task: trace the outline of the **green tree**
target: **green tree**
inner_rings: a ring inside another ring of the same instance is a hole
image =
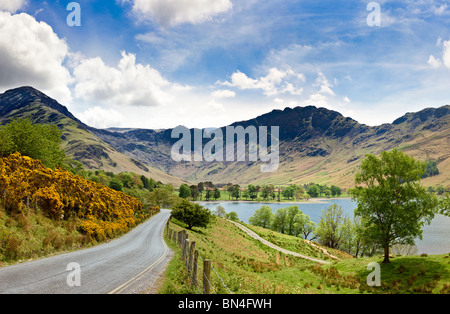
[[[439,195],[443,195],[445,191],[444,187],[441,185],[437,187],[436,190],[436,194]]]
[[[321,191],[319,186],[315,184],[311,185],[307,188],[307,194],[308,194],[313,198],[317,198],[319,195]]]
[[[48,124],[42,125],[38,124],[34,124],[28,119],[14,119],[11,122],[0,128],[0,157],[6,157],[13,153],[18,152],[25,156],[40,160],[45,166],[53,169],[59,166],[67,168],[67,160],[64,152],[60,147],[62,133],[57,126]]]
[[[422,238],[422,228],[425,223],[430,223],[437,210],[438,201],[436,196],[430,194],[419,183],[425,171],[425,164],[402,152],[395,149],[389,152],[383,151],[380,158],[369,154],[362,162],[360,171],[355,176],[356,187],[351,190],[352,197],[358,201],[355,215],[362,217],[363,226],[362,231],[365,238],[372,239],[384,249],[384,263],[389,263],[389,250],[392,245],[399,244],[407,244],[414,245],[414,238]]]
[[[285,208],[279,208],[275,213],[272,220],[271,229],[277,232],[279,232],[285,234],[288,228],[288,209],[287,207]]]
[[[257,187],[251,184],[249,184],[247,188],[249,198],[253,200],[257,198],[258,194],[257,196]]]
[[[179,189],[179,197],[186,199],[187,198],[191,196],[191,190],[188,184],[182,184]]]
[[[231,193],[231,197],[236,198],[234,199],[238,200],[240,196],[240,186],[236,184],[237,185],[233,185],[232,191]]]
[[[249,223],[253,225],[265,228],[269,228],[270,226],[273,215],[272,210],[269,206],[265,205],[262,206],[262,207],[256,210],[255,211],[253,215],[249,218]]]
[[[295,189],[295,187],[291,185],[283,189],[282,192],[281,191],[283,197],[289,200],[289,199],[294,197]]]
[[[433,176],[439,175],[439,170],[438,170],[436,161],[427,161],[425,171],[422,177],[423,178],[425,178]]]
[[[239,219],[238,214],[234,211],[231,212],[226,214],[225,217],[225,218],[233,221],[237,221],[238,223]]]
[[[221,196],[221,194],[219,188],[215,187],[213,192],[213,196],[214,200],[216,200],[220,198]]]
[[[187,224],[189,230],[192,230],[193,227],[201,227],[205,228],[209,223],[211,219],[211,214],[209,209],[205,208],[198,204],[189,201],[185,199],[182,199],[174,205],[171,213],[172,217],[186,224]]]
[[[219,204],[213,213],[215,215],[219,217],[225,217],[227,213],[226,212],[225,208],[222,206],[220,205]]]
[[[122,191],[124,187],[123,183],[120,179],[114,178],[112,179],[111,179],[109,183],[109,187],[117,191]]]
[[[302,212],[300,212],[295,218],[295,224],[296,236],[300,236],[300,234],[302,234],[304,239],[308,239],[308,236],[316,231],[317,226],[318,225],[309,218],[311,217],[307,215]]]
[[[332,185],[330,188],[331,194],[333,197],[338,196],[340,196],[342,194],[342,190],[338,186]]]
[[[338,248],[342,244],[344,240],[347,235],[348,230],[347,226],[349,222],[349,218],[343,214],[343,209],[336,204],[333,204],[328,207],[328,210],[322,212],[316,232],[318,238],[320,243],[331,248]]]
[[[445,195],[447,196],[441,198],[439,202],[439,213],[450,217],[450,194]]]
[[[301,213],[300,209],[299,208],[297,205],[295,205],[287,207],[287,219],[286,224],[287,234],[291,235],[295,235],[296,232],[295,231],[296,216]]]
[[[169,207],[171,206],[179,200],[179,198],[175,193],[174,195],[173,187],[170,185],[164,185],[164,186],[154,189],[151,193],[150,191],[149,197],[150,201],[155,205],[161,208],[166,206]]]
[[[192,200],[196,201],[199,195],[199,193],[198,186],[196,185],[191,185],[190,188]]]

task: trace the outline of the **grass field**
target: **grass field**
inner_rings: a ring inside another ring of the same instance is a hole
[[[196,242],[196,246],[202,259],[212,260],[214,270],[212,274],[213,293],[262,294],[331,294],[392,293],[450,293],[450,254],[431,256],[407,256],[393,258],[391,264],[382,264],[382,257],[366,258],[353,258],[343,252],[329,251],[333,255],[339,255],[340,261],[327,260],[332,261],[332,265],[321,265],[307,260],[285,255],[251,238],[238,228],[224,219],[218,218],[207,228],[194,228],[194,232],[188,230],[189,239]],[[193,287],[191,281],[187,276],[186,268],[180,260],[180,251],[171,240],[165,239],[177,253],[167,269],[165,282],[159,293],[201,293],[201,276],[199,275],[199,288]],[[320,251],[309,247],[301,239],[251,227],[262,236],[281,247],[304,254],[310,254],[323,259],[328,259]],[[381,263],[381,287],[368,287],[366,280],[371,271],[367,269],[367,265],[372,262]],[[172,220],[169,227],[178,231],[184,228],[183,224]]]

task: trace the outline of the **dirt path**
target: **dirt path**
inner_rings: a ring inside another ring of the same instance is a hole
[[[299,253],[290,251],[282,248],[264,239],[255,233],[255,232],[244,226],[239,223],[230,220],[229,221],[245,232],[251,237],[274,249],[279,251],[285,254],[294,256],[313,261],[322,264],[331,264],[330,262],[319,259],[314,258],[300,254]]]

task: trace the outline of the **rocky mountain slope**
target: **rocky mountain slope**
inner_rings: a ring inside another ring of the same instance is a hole
[[[450,158],[450,105],[437,108],[429,108],[416,113],[409,113],[391,123],[373,127],[362,124],[337,112],[323,108],[307,107],[286,108],[285,110],[276,110],[251,120],[233,123],[233,126],[257,126],[280,126],[280,166],[275,173],[261,173],[260,162],[176,162],[171,159],[170,150],[176,140],[171,138],[171,130],[158,131],[148,130],[128,130],[120,132],[97,131],[97,135],[123,153],[136,159],[154,166],[173,175],[182,177],[193,182],[210,180],[216,183],[268,183],[281,184],[314,182],[318,183],[337,184],[344,187],[353,187],[354,171],[366,154],[377,154],[384,150],[398,148],[424,161],[436,160],[441,174],[424,180],[425,185],[449,185]],[[195,130],[191,130],[192,136]]]
[[[98,137],[93,132],[94,129],[84,124],[69,112],[67,108],[39,91],[31,87],[22,87],[16,89],[10,90],[0,95],[0,124],[4,124],[14,118],[28,118],[35,123],[47,123],[56,124],[62,130],[63,147],[68,155],[84,164],[87,169],[102,169],[116,173],[124,171],[136,172],[166,183],[180,184],[185,181],[144,164],[139,161],[122,154],[115,148]]]
[[[58,124],[64,131],[64,144],[67,152],[90,168],[121,169],[149,173],[167,183],[175,177],[192,182],[209,181],[216,183],[263,184],[318,183],[336,184],[343,187],[352,187],[356,169],[366,154],[377,154],[383,150],[398,148],[424,161],[432,160],[436,161],[441,174],[423,180],[424,185],[450,185],[450,106],[446,105],[439,108],[428,108],[416,113],[409,113],[391,123],[373,127],[362,124],[335,111],[311,106],[276,110],[247,121],[236,122],[231,126],[254,127],[265,126],[279,126],[279,140],[280,160],[278,170],[272,173],[264,173],[260,171],[261,161],[229,162],[176,162],[171,157],[172,145],[179,140],[171,138],[172,130],[126,129],[115,129],[103,130],[90,127],[82,123],[62,106],[43,94],[31,88],[20,88],[0,95],[0,124],[12,117],[31,117],[34,122],[49,122]],[[211,139],[204,139],[203,145],[207,143]],[[200,131],[192,129],[190,134]],[[221,130],[225,133],[225,127]]]

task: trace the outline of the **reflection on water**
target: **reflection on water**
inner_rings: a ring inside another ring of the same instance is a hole
[[[333,199],[319,202],[301,203],[267,203],[245,202],[200,202],[201,205],[208,208],[213,211],[220,205],[223,206],[228,213],[234,211],[238,214],[239,219],[248,224],[248,219],[253,215],[254,211],[264,205],[270,206],[274,212],[280,208],[294,205],[298,205],[301,211],[310,216],[311,220],[318,223],[323,210],[327,209],[329,205],[336,204],[342,207],[345,213],[351,218],[353,218],[353,212],[357,204],[350,199]],[[439,215],[436,216],[430,225],[426,225],[423,229],[423,240],[417,239],[416,244],[419,254],[425,253],[430,254],[443,254],[450,253],[450,217]]]

